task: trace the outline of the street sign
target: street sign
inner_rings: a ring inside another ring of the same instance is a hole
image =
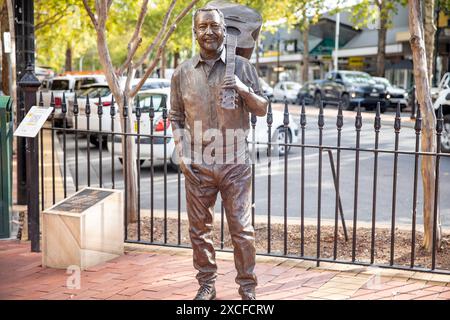
[[[33,106],[29,111],[20,124],[14,133],[14,136],[26,137],[33,138],[37,135],[40,130],[51,113],[53,109],[52,107],[43,107]]]

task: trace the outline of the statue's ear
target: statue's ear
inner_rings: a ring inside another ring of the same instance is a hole
[[[194,34],[196,40],[198,40],[198,36],[196,31],[194,27],[193,26],[192,30]]]

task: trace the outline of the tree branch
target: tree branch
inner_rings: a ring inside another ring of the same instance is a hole
[[[128,52],[127,57],[125,61],[121,67],[119,69],[118,74],[121,75],[125,69],[129,66],[138,48],[142,41],[142,39],[138,38],[144,21],[145,16],[147,12],[148,4],[148,0],[144,0],[143,5],[142,3],[141,11],[139,15],[133,35],[128,45]]]
[[[146,80],[151,74],[160,60],[162,53],[163,52],[167,42],[171,35],[175,30],[177,26],[177,23],[190,11],[186,8],[178,17],[169,30],[166,34],[158,49],[157,54],[155,58],[150,66],[146,71],[144,75],[139,82],[131,92],[129,96],[134,97],[139,91],[141,87],[142,87]],[[199,1],[200,0],[193,0],[190,7],[192,8],[195,3]]]
[[[71,5],[70,4],[66,4],[65,8],[44,20],[40,22],[42,16],[43,16],[38,10],[36,13],[36,19],[37,23],[35,25],[35,31],[49,25],[55,24],[63,18],[66,14],[68,10]]]
[[[98,16],[98,24],[100,29],[105,30],[106,26],[106,22],[108,14],[108,6],[107,2],[110,0],[96,0],[96,5]]]
[[[143,64],[143,63],[154,49],[156,45],[160,42],[161,38],[165,32],[166,31],[169,20],[172,13],[177,0],[172,0],[172,1],[164,18],[162,27],[153,41],[147,48],[145,52],[142,56],[138,61],[135,66],[137,68]]]
[[[83,4],[93,24],[95,29],[97,30],[98,28],[98,23],[96,18],[95,17],[94,12],[93,14],[92,10],[87,2],[87,0],[83,0]]]

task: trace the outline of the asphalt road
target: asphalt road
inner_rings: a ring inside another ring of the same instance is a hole
[[[288,157],[286,191],[284,158],[271,157],[271,182],[272,194],[268,195],[268,156],[261,154],[256,165],[255,198],[255,213],[266,217],[268,210],[268,198],[271,197],[271,214],[275,216],[283,216],[285,211],[284,200],[284,192],[288,192],[286,211],[290,219],[300,217],[301,189],[301,147],[292,147]],[[390,223],[393,211],[399,224],[411,224],[413,203],[414,155],[399,155],[395,199],[393,195],[393,185],[394,155],[390,153],[379,153],[378,162],[378,184],[376,192],[376,223]],[[355,174],[356,152],[343,150],[341,154],[340,169],[340,188],[341,200],[345,218],[351,220],[356,212],[358,221],[370,222],[372,217],[373,195],[374,153],[361,151],[359,157],[358,189],[355,194]],[[319,156],[317,148],[305,148],[305,160],[304,213],[306,218],[316,218],[318,213],[318,194]],[[167,210],[176,212],[178,208],[178,174],[169,168],[165,183],[163,166],[159,166],[154,169],[154,209],[164,209],[164,184],[167,183]],[[321,213],[323,219],[335,219],[335,190],[328,153],[323,152],[322,174]],[[450,157],[442,157],[440,168],[440,202],[441,221],[444,226],[450,226],[450,197],[446,196],[450,187]],[[337,134],[335,112],[332,107],[327,107],[323,134],[323,146],[336,146]],[[356,136],[354,112],[345,113],[342,135],[342,146],[355,147]],[[373,148],[375,136],[373,125],[373,113],[363,112],[364,121],[361,131],[361,148]],[[309,107],[308,112],[305,139],[306,144],[317,145],[319,140],[319,133],[315,108]],[[150,167],[147,162],[141,169],[141,209],[150,209]],[[415,151],[415,133],[411,123],[401,129],[399,137],[399,151]],[[393,150],[395,141],[394,129],[392,125],[384,121],[380,132],[379,149]],[[86,139],[80,139],[78,153],[80,187],[87,184],[87,174]],[[99,172],[99,150],[91,145],[90,159],[91,185],[97,187]],[[104,148],[102,154],[102,164],[103,186],[107,188],[111,187],[111,154]],[[75,181],[75,145],[74,136],[69,134],[67,138],[67,162],[70,174]],[[123,187],[122,166],[115,158],[115,179],[117,188]],[[422,184],[419,170],[417,224],[422,222],[421,214],[422,202]],[[185,210],[184,178],[181,174],[181,212]],[[289,106],[295,121],[299,122],[300,106]],[[336,166],[337,153],[333,150],[334,164]],[[220,213],[220,197],[215,210]],[[58,134],[59,142],[62,147],[62,135]],[[274,109],[282,109],[282,105],[275,105]],[[404,119],[409,118],[409,113],[404,113]]]

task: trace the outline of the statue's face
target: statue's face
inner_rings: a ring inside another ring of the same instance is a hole
[[[217,51],[222,45],[224,41],[225,33],[225,28],[217,11],[205,11],[203,12],[199,12],[194,22],[194,27],[195,35],[200,47],[201,48],[206,51]]]

